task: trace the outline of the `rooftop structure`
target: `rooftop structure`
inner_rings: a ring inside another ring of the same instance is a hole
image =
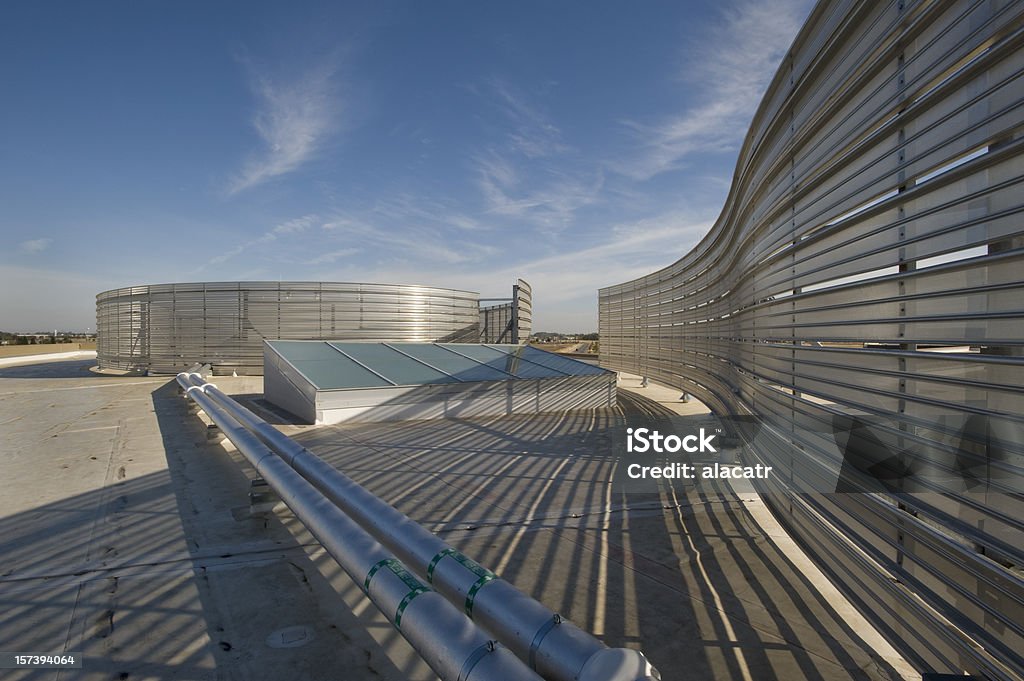
[[[513,295],[511,299],[491,299],[481,300],[480,317],[480,341],[486,343],[525,343],[530,336],[532,329],[532,287],[520,278],[513,287]]]
[[[166,377],[108,377],[89,372],[93,359],[0,367],[0,427],[6,445],[0,532],[2,556],[0,650],[85,653],[83,669],[59,672],[61,678],[172,678],[312,681],[334,673],[356,681],[385,678],[436,681],[436,676],[309,533],[283,505],[267,516],[249,516],[247,495],[256,473],[235,448],[208,439],[206,427]],[[607,479],[620,458],[609,449],[604,430],[636,412],[677,410],[698,425],[710,418],[701,404],[679,404],[676,393],[626,377],[615,408],[424,422],[283,426],[295,439],[458,549],[613,646],[641,646],[666,680],[795,678],[884,681],[902,678],[900,662],[830,586],[772,520],[756,495],[679,489],[643,498],[613,497]],[[218,377],[220,387],[254,409],[262,377]],[[8,670],[11,679],[36,678],[43,672]]]
[[[513,300],[505,306],[511,311],[499,329],[492,322],[481,337],[481,319],[496,321],[492,314],[481,312],[479,293],[420,285],[323,282],[202,282],[133,286],[98,293],[96,302],[98,363],[101,370],[172,374],[198,363],[210,365],[216,374],[262,374],[263,339],[339,339],[353,341],[435,342],[524,341],[530,332],[531,287],[521,280],[513,288]]]
[[[588,364],[527,346],[515,345],[417,343],[362,343],[327,341],[269,341],[265,341],[265,398],[310,423],[335,423],[352,419],[365,421],[499,415],[609,406],[615,405],[615,373]]]

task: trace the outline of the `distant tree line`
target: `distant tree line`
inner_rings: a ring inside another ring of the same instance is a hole
[[[53,332],[18,333],[0,331],[0,345],[29,345],[74,342],[88,339],[94,337],[95,334],[86,334],[79,332],[65,332],[61,331]]]
[[[599,333],[575,333],[577,334],[558,332],[548,332],[538,331],[531,334],[531,339],[540,342],[579,341],[595,341],[599,340]]]

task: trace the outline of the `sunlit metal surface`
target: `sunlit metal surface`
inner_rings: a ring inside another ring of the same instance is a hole
[[[272,442],[262,442],[256,433],[237,419],[243,418],[236,403],[221,392],[219,401],[203,391],[208,384],[197,374],[180,373],[176,380],[188,398],[196,402],[330,554],[390,622],[444,681],[504,681],[508,680],[541,681],[541,677],[529,669],[508,650],[494,645],[490,636],[438,593],[419,580],[362,526],[289,465]],[[260,419],[248,414],[256,423]],[[289,445],[291,439],[281,436]]]
[[[600,291],[600,360],[605,367],[638,373],[697,396],[720,415],[754,415],[771,435],[753,454],[790,472],[776,483],[770,502],[833,576],[922,671],[965,671],[1003,680],[1024,676],[1024,493],[1024,326],[1024,155],[1024,4],[1017,2],[819,2],[765,94],[741,149],[729,197],[717,223],[695,249],[661,271]],[[886,471],[869,470],[857,459],[885,454]],[[823,480],[836,489],[861,493],[823,493]]]
[[[520,278],[513,287],[513,297],[506,302],[480,307],[480,343],[526,343],[532,331],[532,287]]]
[[[269,341],[265,342],[264,367],[264,392],[266,400],[288,411],[305,423],[328,424],[353,421],[425,420],[443,418],[471,418],[575,409],[608,408],[616,404],[616,373],[526,345],[381,343],[297,341]]]
[[[176,373],[196,363],[208,363],[219,373],[262,374],[262,339],[318,339],[425,342],[430,341],[477,342],[478,333],[479,295],[473,292],[413,285],[312,282],[202,282],[128,287],[97,294],[98,363],[101,369],[149,371],[155,373]]]
[[[299,490],[299,496],[324,496],[341,511],[345,520],[357,524],[354,533],[339,533],[339,564],[363,562],[364,568],[375,563],[363,554],[361,533],[369,533],[409,567],[445,597],[547,679],[554,681],[654,681],[661,678],[639,650],[607,649],[600,641],[449,545],[441,539],[266,422],[198,375],[181,373],[177,380],[191,397],[226,413],[228,421],[243,426],[230,435],[232,440],[244,445],[247,436],[256,435],[273,453],[270,457],[289,468],[284,474],[297,473],[316,489]],[[436,623],[420,635],[426,644],[424,659],[438,643],[457,644],[451,621],[447,632]],[[367,574],[358,568],[344,567],[359,582]],[[323,523],[324,510],[315,509],[309,521]],[[329,521],[323,532],[332,532]],[[491,678],[507,678],[492,672]]]

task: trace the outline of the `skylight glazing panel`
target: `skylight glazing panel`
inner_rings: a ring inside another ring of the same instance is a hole
[[[283,357],[290,361],[331,359],[338,356],[338,352],[322,341],[298,341],[277,340],[266,342]]]
[[[523,347],[516,345],[499,345],[487,346],[468,344],[445,344],[441,346],[468,356],[493,368],[513,375],[518,378],[524,378],[528,379],[561,377],[566,374],[547,367],[522,359],[518,353]]]
[[[566,357],[536,349],[525,345],[522,349],[522,357],[527,360],[570,375],[595,375],[607,373],[604,369]]]
[[[513,376],[488,365],[434,344],[391,344],[394,348],[449,374],[462,381],[479,381],[510,380]]]
[[[325,342],[276,341],[270,344],[283,358],[305,376],[316,388],[325,390],[347,388],[390,387],[392,384],[339,352]]]
[[[456,379],[382,344],[374,343],[329,343],[334,347],[369,368],[399,385],[413,385],[447,383],[455,383]]]

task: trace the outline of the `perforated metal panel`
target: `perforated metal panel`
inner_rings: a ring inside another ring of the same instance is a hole
[[[773,436],[755,454],[792,472],[768,495],[775,509],[843,588],[923,671],[967,672],[1007,680],[1024,676],[1024,493],[1024,78],[1024,3],[1016,2],[820,2],[805,25],[760,104],[740,154],[729,196],[718,222],[696,248],[668,267],[636,280],[600,290],[600,365],[641,374],[696,395],[721,415],[754,414]],[[845,462],[834,437],[842,423],[868,423],[880,446],[927,461],[930,470],[902,488],[849,494],[803,493],[840,472]]]

